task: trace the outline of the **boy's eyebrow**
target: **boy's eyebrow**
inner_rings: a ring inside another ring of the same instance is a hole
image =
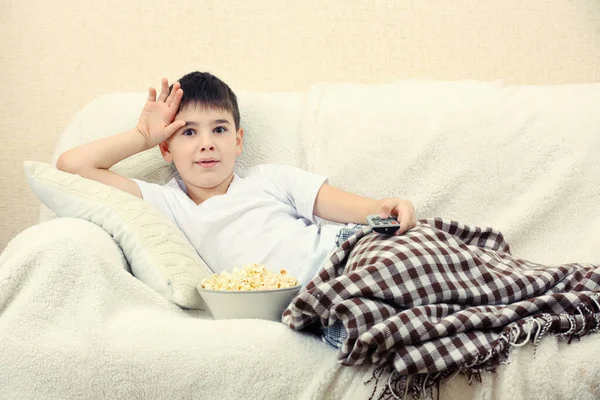
[[[214,121],[213,124],[230,124],[232,123],[228,120],[224,119],[218,119]],[[197,122],[193,121],[185,121],[185,126],[192,125],[197,126],[198,124]]]

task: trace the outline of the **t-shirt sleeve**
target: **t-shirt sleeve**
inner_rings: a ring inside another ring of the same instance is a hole
[[[259,171],[262,177],[272,184],[276,195],[283,201],[296,208],[298,215],[312,221],[316,221],[313,213],[315,201],[318,193],[322,185],[329,179],[325,176],[304,170],[294,166],[282,164],[266,164],[254,167],[252,167]]]
[[[168,217],[173,221],[177,222],[173,214],[172,210],[169,206],[172,202],[168,192],[170,189],[164,186],[158,184],[146,182],[138,179],[132,179],[139,187],[144,201],[148,202]]]

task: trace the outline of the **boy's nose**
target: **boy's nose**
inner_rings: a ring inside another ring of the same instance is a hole
[[[214,143],[211,139],[210,135],[201,135],[199,144],[200,150],[201,151],[212,150],[210,151],[214,150]]]

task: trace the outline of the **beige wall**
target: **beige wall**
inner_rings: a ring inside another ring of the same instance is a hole
[[[376,1],[354,0],[350,1],[186,0],[173,1],[143,0],[62,1],[2,0],[0,18],[0,62],[2,83],[0,133],[2,141],[0,163],[0,250],[16,234],[36,221],[38,203],[26,185],[20,166],[25,159],[49,161],[58,137],[71,116],[83,105],[100,94],[115,91],[145,91],[149,85],[156,85],[163,75],[173,80],[193,69],[214,72],[236,89],[268,91],[302,90],[315,81],[349,81],[374,83],[410,78],[502,80],[519,84],[554,84],[580,82],[600,82],[600,2],[596,0],[534,0]]]

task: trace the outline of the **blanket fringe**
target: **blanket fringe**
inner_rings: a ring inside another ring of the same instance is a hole
[[[398,375],[392,366],[391,371],[387,367],[391,364],[386,364],[384,368],[380,368],[376,375],[374,371],[374,377],[377,375],[375,387],[368,400],[379,400],[406,399],[409,394],[415,399],[422,398],[426,400],[434,400],[434,392],[436,395],[436,399],[439,400],[440,384],[443,381],[450,380],[457,373],[448,371],[428,374],[407,375],[403,376]],[[374,398],[378,388],[378,383],[384,370],[387,370],[391,373],[378,397]],[[364,384],[371,382],[372,378]]]
[[[463,375],[467,380],[469,385],[482,382],[482,373],[495,373],[498,365],[509,363],[509,353],[513,348],[523,346],[532,342],[534,346],[533,356],[535,357],[537,347],[541,339],[548,334],[563,339],[568,338],[568,345],[574,339],[580,340],[581,337],[596,332],[600,332],[600,293],[594,293],[587,298],[587,302],[576,305],[576,314],[540,314],[509,324],[500,335],[496,346],[458,369],[425,374],[399,375],[391,361],[384,362],[373,370],[373,376],[368,380],[364,382],[365,385],[375,380],[374,388],[368,400],[406,400],[407,396],[411,395],[413,399],[434,400],[434,392],[438,400],[440,395],[440,384],[451,380],[459,374]],[[385,372],[390,373],[386,383],[381,378]],[[568,329],[561,328],[561,322],[568,321]],[[380,394],[375,398],[379,388]]]

